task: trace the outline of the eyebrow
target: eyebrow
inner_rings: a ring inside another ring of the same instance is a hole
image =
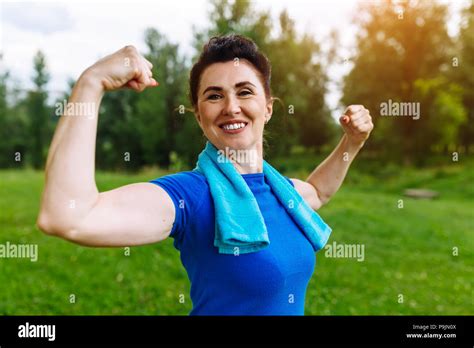
[[[216,86],[209,86],[203,91],[202,95],[209,91],[222,91],[223,89],[222,87]],[[252,83],[249,81],[243,81],[236,84],[235,83],[235,87],[238,88],[246,85],[250,85],[256,88],[256,86]]]

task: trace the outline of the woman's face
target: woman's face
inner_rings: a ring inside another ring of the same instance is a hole
[[[265,121],[271,117],[272,111],[272,100],[267,100],[263,86],[258,76],[258,71],[246,60],[215,63],[206,68],[201,76],[197,104],[196,117],[207,139],[219,149],[223,150],[227,147],[233,149],[254,149],[263,141],[263,132]]]

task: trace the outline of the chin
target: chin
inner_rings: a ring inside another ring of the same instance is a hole
[[[227,147],[238,150],[241,149],[246,149],[251,148],[254,142],[253,142],[248,139],[224,139],[221,143],[225,149],[225,147]]]
[[[240,150],[254,148],[258,143],[252,132],[247,132],[247,134],[224,135],[219,133],[219,131],[216,132],[212,130],[205,133],[207,135],[206,138],[217,147],[223,150],[225,150],[226,147],[231,149]]]

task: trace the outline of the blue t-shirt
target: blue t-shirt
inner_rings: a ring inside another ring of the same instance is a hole
[[[255,196],[267,227],[270,242],[269,246],[257,252],[237,255],[233,254],[220,254],[214,245],[215,227],[214,205],[206,177],[197,171],[189,171],[165,176],[151,181],[164,189],[174,202],[176,214],[170,237],[174,238],[174,247],[180,251],[181,260],[187,272],[191,285],[191,299],[193,303],[192,315],[304,315],[305,296],[308,283],[314,271],[316,259],[314,251],[310,243],[271,190],[263,173],[241,175]]]

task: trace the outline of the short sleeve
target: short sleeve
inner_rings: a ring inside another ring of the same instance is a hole
[[[177,249],[180,249],[180,247],[183,242],[184,232],[189,220],[195,215],[194,212],[200,201],[206,185],[205,180],[199,173],[192,171],[188,171],[164,176],[150,181],[150,182],[159,186],[165,190],[173,201],[175,208],[175,220],[170,235],[175,240],[174,244]]]

